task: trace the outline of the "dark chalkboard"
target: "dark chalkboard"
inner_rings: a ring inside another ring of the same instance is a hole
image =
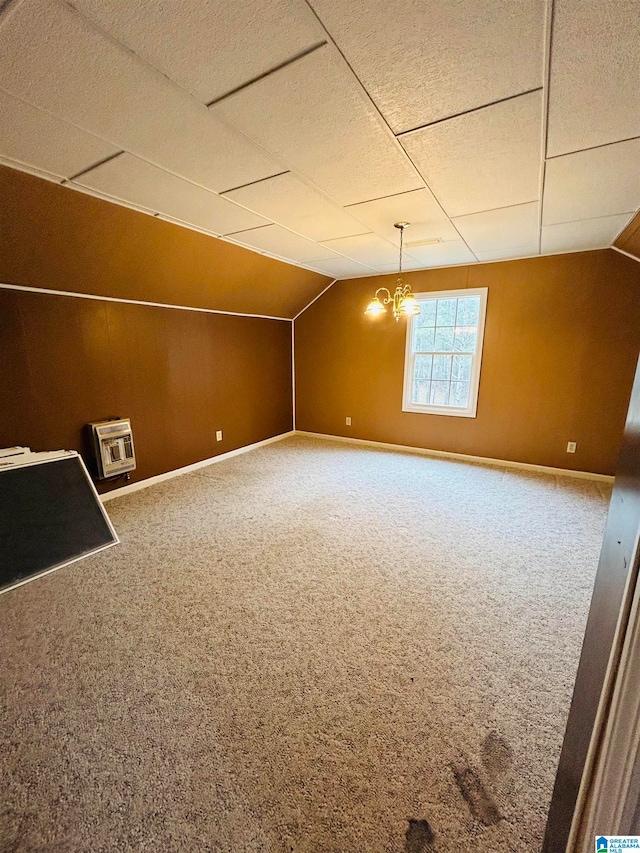
[[[0,588],[5,588],[31,576],[118,541],[109,523],[78,456],[70,456],[41,463],[0,469]]]

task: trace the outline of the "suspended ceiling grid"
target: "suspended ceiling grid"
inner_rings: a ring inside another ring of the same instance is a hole
[[[475,0],[469,4],[447,0],[358,0],[242,0],[222,5],[209,0],[128,2],[124,0],[17,0],[0,6],[0,162],[338,278],[394,271],[397,261],[396,219],[408,220],[406,267],[417,269],[611,246],[640,205],[640,17],[636,0]]]

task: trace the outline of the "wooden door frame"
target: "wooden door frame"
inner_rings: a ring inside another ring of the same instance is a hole
[[[586,808],[595,793],[596,767],[611,742],[606,740],[607,726],[612,718],[612,703],[617,679],[625,673],[621,668],[622,653],[630,624],[630,616],[638,579],[639,559],[638,533],[640,529],[640,359],[636,372],[599,563],[567,725],[549,812],[542,853],[565,853],[580,850],[579,839],[584,834],[588,813]],[[603,828],[597,830],[599,834],[616,834],[620,830]]]

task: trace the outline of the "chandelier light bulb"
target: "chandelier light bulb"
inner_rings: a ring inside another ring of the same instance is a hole
[[[380,300],[376,295],[370,303],[364,313],[369,316],[378,316],[388,311]]]
[[[412,293],[410,293],[404,297],[400,305],[400,309],[405,316],[410,316],[420,314],[420,308],[418,303]]]

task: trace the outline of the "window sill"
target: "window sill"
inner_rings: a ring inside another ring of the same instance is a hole
[[[411,406],[403,405],[402,412],[423,414],[440,415],[458,417],[475,418],[477,414],[476,410],[462,409],[456,409],[448,407],[426,406],[421,406],[415,405]]]

